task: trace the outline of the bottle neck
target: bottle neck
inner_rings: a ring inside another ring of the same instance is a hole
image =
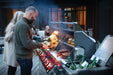
[[[72,64],[73,64],[73,62],[71,58],[72,57],[68,57],[69,62]]]
[[[92,65],[94,65],[97,61],[98,60],[94,60],[91,64]]]
[[[84,62],[84,57],[83,55],[81,62]]]

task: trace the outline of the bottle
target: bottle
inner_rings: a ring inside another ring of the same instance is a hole
[[[93,68],[96,64],[97,62],[98,64],[99,58],[97,56],[96,59],[94,59],[92,63],[89,64],[87,68]]]
[[[78,57],[84,56],[84,49],[85,51],[84,47],[80,46],[76,46],[75,48],[74,55],[74,60],[79,60]]]
[[[80,63],[79,64],[78,69],[83,69],[82,64],[84,61],[84,56],[82,56],[82,59]]]
[[[88,65],[88,62],[86,61],[84,61],[81,65],[80,69],[86,69]]]
[[[82,59],[83,55],[77,55],[75,61],[80,61]]]
[[[92,56],[88,62],[90,65],[96,57],[94,56],[96,55],[92,55]]]
[[[95,56],[94,54],[88,62],[83,60],[85,59],[83,57],[82,60],[79,65],[78,69],[84,69],[85,67],[85,70],[88,66],[88,64],[91,64],[96,57]]]
[[[73,70],[77,69],[76,68],[76,66],[71,59],[71,57],[68,57],[68,59],[70,63],[70,68]]]

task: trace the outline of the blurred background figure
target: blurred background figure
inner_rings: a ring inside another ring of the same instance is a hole
[[[34,24],[32,28],[31,27],[32,31],[32,34],[35,35],[39,36],[38,31],[38,30]]]
[[[51,36],[50,35],[49,30],[49,26],[48,24],[45,28],[45,32],[44,33],[45,37]]]
[[[40,40],[39,33],[38,35],[39,28],[38,30],[34,24],[31,29],[32,30],[33,40]]]
[[[23,17],[24,13],[25,12],[19,11],[17,11],[14,15],[12,19],[7,26],[5,32],[5,40],[4,38],[5,42],[4,47],[3,59],[9,67],[8,68],[8,75],[15,75],[16,70],[17,66],[16,58],[14,50],[15,50],[14,41],[14,27],[17,21],[21,19]]]

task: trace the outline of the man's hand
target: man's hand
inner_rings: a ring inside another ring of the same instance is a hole
[[[43,48],[46,49],[48,49],[48,46],[45,44],[43,44]]]

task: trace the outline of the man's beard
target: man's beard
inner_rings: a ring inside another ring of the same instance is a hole
[[[35,20],[33,19],[33,15],[29,21],[31,25],[32,24],[33,24]]]

